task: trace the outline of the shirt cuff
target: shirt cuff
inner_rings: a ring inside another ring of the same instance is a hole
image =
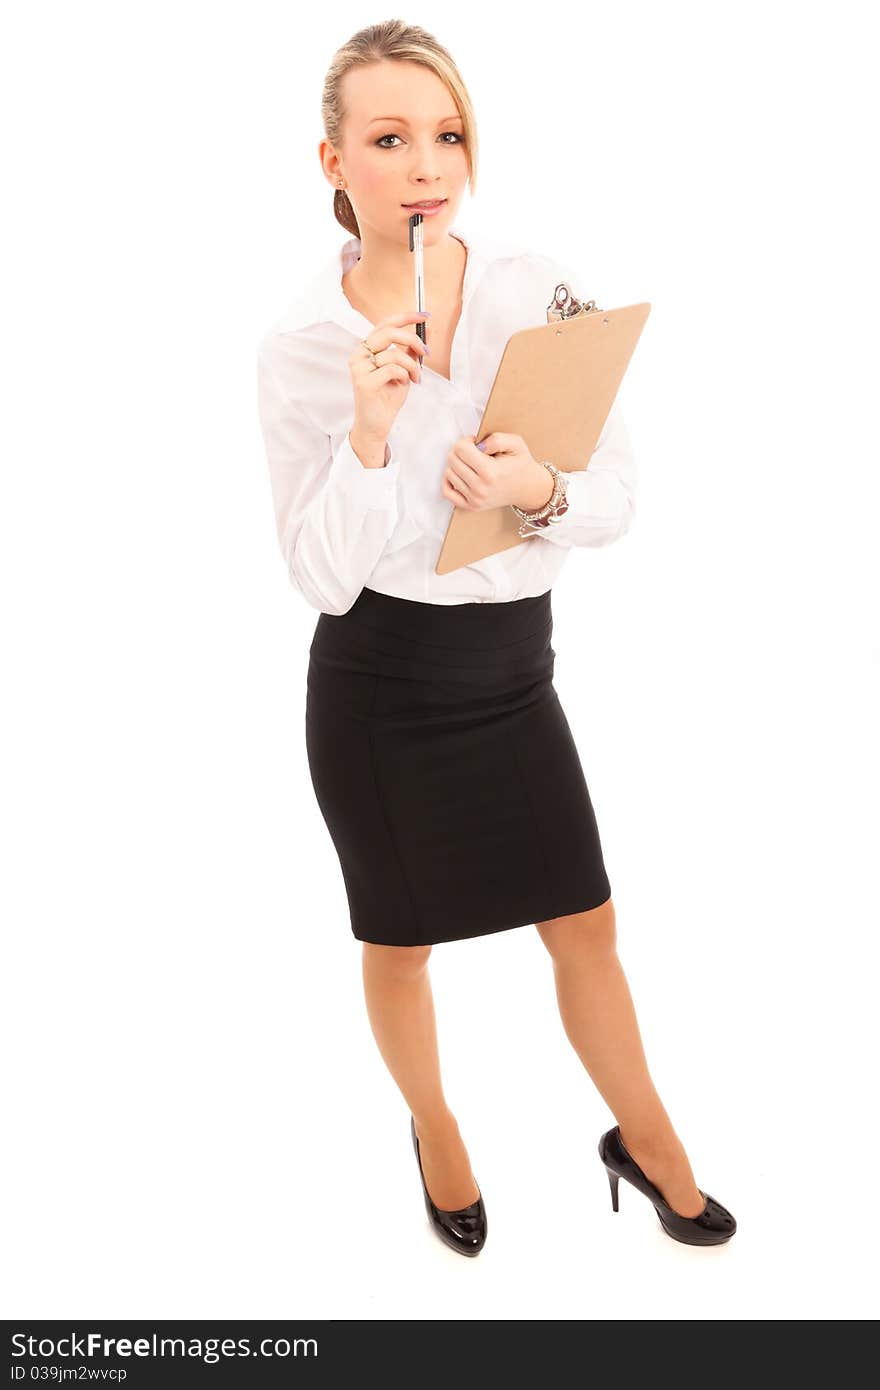
[[[401,464],[394,456],[390,443],[386,443],[386,462],[384,467],[376,468],[365,467],[353,449],[348,431],[341,443],[334,451],[328,481],[356,499],[367,510],[382,510],[392,507],[396,501],[397,483]]]
[[[561,473],[567,484],[568,509],[559,520],[542,530],[542,537],[558,545],[602,546],[616,540],[627,531],[634,517],[637,467],[631,443],[618,406],[615,401],[586,468]]]

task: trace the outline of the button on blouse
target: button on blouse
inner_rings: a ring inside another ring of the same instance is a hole
[[[467,250],[461,312],[451,346],[449,379],[423,363],[421,383],[414,382],[390,430],[384,468],[364,468],[350,444],[355,402],[347,358],[374,325],[350,304],[342,288],[342,276],[360,256],[361,242],[354,236],[337,249],[290,307],[260,338],[257,356],[258,413],[267,461],[278,542],[291,584],[314,609],[333,614],[346,613],[365,586],[388,595],[441,604],[508,601],[550,590],[572,546],[608,545],[626,532],[634,518],[636,465],[619,404],[615,400],[586,469],[566,473],[568,510],[556,525],[499,554],[439,576],[433,571],[454,507],[440,492],[449,450],[460,436],[476,434],[506,341],[514,331],[546,323],[546,308],[557,282],[567,280],[577,295],[588,292],[580,277],[542,254],[451,229]]]

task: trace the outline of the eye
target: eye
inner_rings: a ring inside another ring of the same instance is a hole
[[[401,138],[394,134],[390,134],[379,138],[374,142],[378,147],[388,149],[394,146],[385,145],[381,142],[391,139],[397,139]],[[462,143],[464,138],[462,134],[452,131],[443,132],[444,135],[451,135],[454,141],[448,141],[444,139],[442,143]]]

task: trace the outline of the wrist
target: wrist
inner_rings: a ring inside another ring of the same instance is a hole
[[[371,468],[384,468],[388,461],[388,444],[386,439],[378,439],[362,433],[354,426],[349,433],[349,442],[352,449],[364,467]]]
[[[555,482],[554,475],[537,460],[528,473],[517,496],[513,498],[513,505],[520,507],[524,511],[531,512],[539,510],[549,502],[553,494]]]

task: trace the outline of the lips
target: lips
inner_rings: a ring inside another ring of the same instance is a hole
[[[420,210],[424,208],[431,208],[436,207],[448,201],[445,198],[410,204],[403,204],[404,207],[413,210]]]

